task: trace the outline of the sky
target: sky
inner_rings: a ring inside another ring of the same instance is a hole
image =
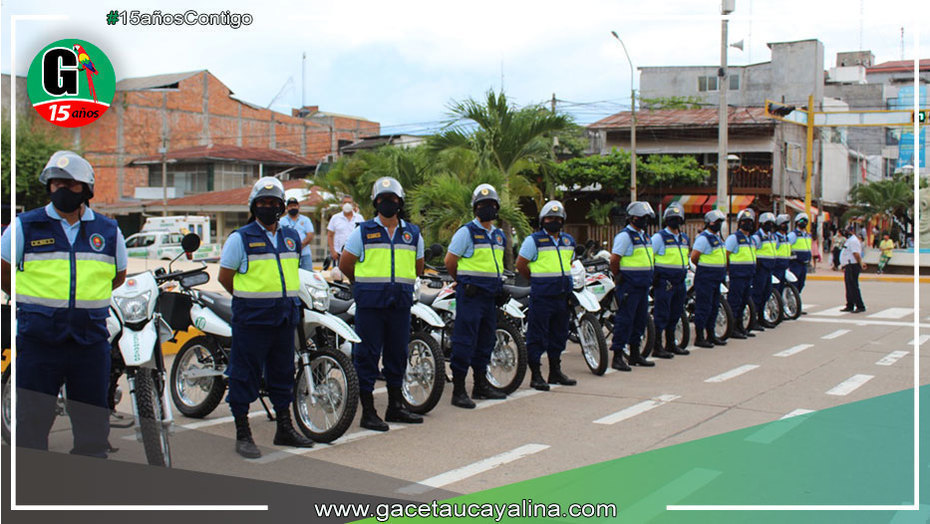
[[[18,20],[15,33],[15,70],[23,76],[37,51],[58,38],[80,38],[94,43],[109,55],[119,79],[208,68],[242,100],[288,113],[302,101],[326,111],[358,116],[380,122],[384,133],[424,134],[437,130],[449,117],[449,103],[468,98],[481,98],[488,89],[502,89],[515,104],[549,103],[555,93],[558,107],[584,125],[630,107],[630,66],[619,43],[609,34],[613,29],[623,39],[634,67],[719,64],[721,39],[720,2],[712,0],[612,1],[603,0],[559,1],[471,0],[464,2],[406,0],[333,2],[243,2],[203,3],[195,9],[201,13],[229,12],[252,15],[253,24],[235,29],[223,26],[111,26],[106,24],[107,4],[85,2],[0,0],[0,72],[9,73],[13,68],[11,15],[64,15],[58,20]],[[736,66],[769,61],[767,43],[817,38],[825,44],[825,67],[834,65],[837,52],[869,48],[878,62],[930,56],[930,31],[924,31],[924,45],[919,47],[917,22],[930,19],[928,2],[911,0],[736,0],[736,8],[730,17],[728,42],[744,41],[744,50],[729,47],[728,62]],[[143,12],[184,13],[193,3],[164,1],[114,1],[112,7]],[[307,57],[302,81],[302,53]]]

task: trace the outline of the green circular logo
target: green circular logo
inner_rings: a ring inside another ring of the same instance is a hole
[[[41,50],[32,61],[27,76],[27,91],[33,106],[43,119],[58,126],[72,128],[84,126],[100,118],[110,106],[115,94],[115,75],[112,64],[100,48],[86,41],[75,39],[63,39],[52,43]]]
[[[197,317],[194,322],[195,327],[199,329],[203,329],[204,328],[206,323],[206,319],[203,317]]]

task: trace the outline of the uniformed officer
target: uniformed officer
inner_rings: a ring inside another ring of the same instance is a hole
[[[727,269],[724,243],[718,235],[726,215],[715,208],[704,215],[705,228],[696,238],[691,254],[691,260],[697,267],[694,278],[695,300],[694,322],[696,335],[695,345],[699,347],[711,348],[715,345],[726,345],[726,342],[717,338],[714,331],[720,298],[720,284],[724,282]]]
[[[725,243],[728,256],[729,286],[727,299],[736,320],[735,328],[731,334],[733,339],[744,339],[750,336],[756,336],[749,331],[750,325],[742,326],[743,309],[748,306],[750,300],[756,268],[756,252],[751,236],[755,226],[755,212],[751,209],[747,208],[740,211],[737,216],[737,231],[729,235]]]
[[[777,246],[775,237],[773,233],[775,229],[775,215],[769,211],[759,215],[759,228],[752,237],[756,251],[756,269],[753,281],[753,287],[752,298],[757,307],[757,313],[755,321],[755,329],[764,328],[774,328],[776,325],[764,319],[764,309],[772,290],[772,276],[775,264]]]
[[[374,407],[373,392],[375,382],[379,375],[378,362],[382,358],[389,399],[385,417],[386,422],[422,423],[422,417],[406,410],[401,390],[406,369],[411,317],[410,312],[416,277],[424,271],[424,243],[418,227],[401,219],[399,215],[403,207],[405,195],[401,184],[393,177],[380,177],[373,185],[371,199],[378,216],[365,222],[349,235],[339,261],[340,270],[354,285],[354,297],[356,306],[355,329],[362,340],[353,347],[353,359],[359,380],[359,392],[362,408],[361,427],[377,431],[386,431],[390,428],[378,415]]]
[[[128,262],[123,237],[115,221],[92,211],[88,204],[94,193],[94,170],[85,159],[71,151],[56,151],[39,176],[39,181],[46,186],[51,204],[20,214],[17,219],[15,259],[11,247],[11,228],[2,234],[2,289],[9,294],[11,263],[16,265],[17,335],[18,354],[16,358],[17,392],[17,441],[19,446],[47,450],[49,430],[54,422],[57,396],[62,385],[66,385],[73,440],[71,453],[106,458],[108,449],[109,419],[110,348],[106,323],[109,311],[111,292],[124,281]]]
[[[469,366],[473,372],[474,385],[472,395],[473,399],[501,399],[507,397],[504,393],[491,387],[486,376],[488,364],[496,339],[497,308],[502,289],[503,258],[506,247],[505,233],[492,224],[498,216],[500,201],[496,189],[489,184],[480,184],[473,192],[471,204],[476,219],[459,228],[451,240],[445,260],[445,265],[451,277],[456,280],[456,316],[453,330],[450,367],[453,373],[453,388],[452,405],[464,408],[474,408],[475,404],[466,394],[465,381]]]
[[[528,325],[526,341],[531,378],[530,387],[547,392],[550,384],[575,385],[577,381],[564,375],[561,370],[561,354],[565,348],[568,337],[570,308],[569,295],[572,291],[571,264],[575,246],[575,241],[572,236],[561,231],[567,215],[561,202],[553,199],[544,205],[539,214],[540,230],[525,239],[521,247],[516,263],[516,270],[530,281],[531,289],[528,313]],[[547,353],[549,368],[548,383],[543,378],[541,371],[541,355]]]
[[[615,236],[610,261],[610,268],[617,281],[615,292],[618,305],[611,348],[614,353],[611,366],[615,369],[623,371],[631,371],[630,365],[651,367],[656,364],[641,357],[640,346],[647,322],[649,289],[652,285],[654,273],[654,256],[652,244],[644,231],[650,219],[655,219],[655,214],[649,202],[635,201],[627,206],[628,225]],[[622,349],[627,343],[629,347],[629,366],[624,362]]]
[[[788,234],[788,241],[791,245],[792,257],[793,257],[788,267],[797,278],[797,286],[799,293],[803,290],[806,280],[807,268],[811,260],[812,255],[811,251],[812,243],[811,235],[807,231],[809,220],[807,214],[802,212],[794,216],[795,224],[795,230]]]
[[[275,177],[263,177],[254,184],[248,202],[251,215],[249,223],[230,234],[223,247],[218,280],[232,296],[232,344],[228,369],[229,383],[227,400],[235,420],[237,453],[247,458],[259,458],[261,454],[252,437],[248,420],[249,404],[258,398],[263,371],[267,391],[276,413],[277,426],[273,444],[283,446],[312,447],[312,441],[296,431],[292,424],[289,407],[292,402],[295,373],[295,333],[300,314],[298,266],[302,240],[295,229],[280,226],[278,221],[285,209],[283,184]]]
[[[786,272],[789,267],[791,259],[791,245],[788,240],[788,229],[791,221],[789,215],[785,214],[780,214],[776,216],[776,229],[775,233],[776,241],[776,256],[773,274],[779,281],[775,286],[779,294],[783,294],[783,291],[786,284]]]
[[[674,354],[686,355],[691,352],[675,344],[675,328],[684,311],[687,291],[685,281],[689,265],[688,260],[690,245],[690,239],[680,228],[684,222],[684,213],[680,203],[674,202],[668,206],[663,214],[663,219],[666,227],[652,236],[652,245],[655,256],[655,276],[653,313],[656,332],[653,349],[653,355],[660,358],[672,358]],[[663,330],[665,334],[665,348],[661,341]],[[684,340],[682,345],[687,346],[690,341]]]

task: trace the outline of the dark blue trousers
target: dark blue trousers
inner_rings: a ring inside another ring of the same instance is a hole
[[[654,301],[653,314],[656,331],[661,332],[676,325],[684,311],[686,299],[686,290],[683,276],[679,279],[670,279],[659,276],[656,281],[654,289]]]
[[[646,329],[648,310],[648,287],[633,286],[625,282],[619,285],[615,290],[618,303],[618,309],[615,319],[611,351],[619,351],[628,344],[632,346],[638,346]]]
[[[785,286],[787,282],[785,275],[788,266],[778,266],[777,264],[773,270],[773,274],[779,281],[779,283],[774,285],[779,294],[782,294]]]
[[[771,279],[772,273],[772,269],[761,266],[757,266],[753,281],[753,287],[752,298],[757,307],[757,311],[762,312],[772,290],[772,284]]]
[[[490,356],[496,342],[497,309],[494,296],[480,291],[476,296],[467,297],[463,285],[458,285],[456,292],[456,315],[453,329],[450,366],[455,375],[466,375],[469,367],[482,376],[486,374]]]
[[[226,372],[229,377],[229,385],[227,399],[233,415],[247,415],[250,404],[258,399],[262,376],[265,380],[265,387],[275,411],[287,409],[293,400],[293,391],[295,375],[295,340],[296,326],[285,323],[277,327],[248,327],[236,324],[232,325],[232,346],[230,354],[230,362]]]
[[[567,297],[547,297],[530,295],[528,312],[528,327],[526,335],[526,341],[529,363],[535,365],[540,363],[542,354],[546,352],[550,365],[554,362],[560,362],[560,355],[565,348],[568,337],[570,308]]]
[[[384,376],[389,387],[401,387],[406,368],[411,319],[409,307],[393,307],[391,308],[357,308],[355,320],[355,329],[362,341],[353,345],[353,362],[358,375],[360,391],[372,392],[379,372],[378,367],[379,358],[382,362]]]
[[[715,278],[702,278],[697,274],[694,281],[695,297],[695,303],[694,322],[696,329],[714,329],[719,306],[721,281]]]
[[[109,421],[108,389],[110,381],[111,347],[107,339],[90,345],[78,344],[70,339],[63,345],[51,345],[43,341],[17,335],[16,379],[17,383],[17,444],[21,447],[48,450],[48,435],[56,415],[56,403],[61,386],[65,384],[68,400],[67,409],[71,422],[73,434],[73,448],[70,453],[106,458],[108,449]]]
[[[791,261],[789,268],[793,274],[797,277],[798,280],[795,284],[798,289],[799,293],[803,290],[806,281],[807,267],[807,263],[800,263],[796,261]]]
[[[743,309],[749,302],[752,298],[753,282],[754,277],[751,275],[731,275],[730,276],[727,300],[730,306],[734,316],[738,321],[740,326],[741,324]],[[747,329],[750,326],[742,326]]]

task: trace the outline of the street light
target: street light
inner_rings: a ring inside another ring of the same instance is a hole
[[[637,200],[637,187],[636,164],[636,121],[634,77],[633,65],[626,48],[622,40],[619,36],[616,31],[611,31],[612,36],[620,43],[623,49],[630,66],[631,90],[631,202]]]
[[[721,66],[718,72],[719,109],[718,154],[717,199],[717,207],[726,214],[730,215],[730,208],[722,209],[728,202],[727,194],[728,188],[727,158],[728,126],[727,90],[728,86],[727,65],[727,38],[728,18],[721,18],[721,45],[720,49],[721,59]],[[721,0],[721,15],[727,15],[735,11],[735,0]]]

